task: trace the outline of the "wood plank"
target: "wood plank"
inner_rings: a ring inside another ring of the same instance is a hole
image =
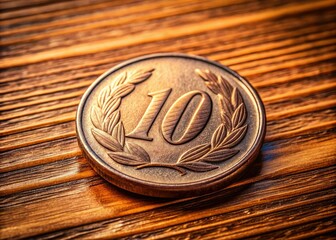
[[[31,236],[31,233],[39,234],[81,224],[87,224],[91,222],[102,221],[105,219],[114,218],[128,215],[170,205],[176,203],[176,201],[171,201],[155,199],[144,199],[140,197],[136,199],[128,194],[121,191],[118,192],[111,188],[103,185],[95,185],[93,178],[91,181],[86,180],[84,185],[73,190],[74,183],[64,187],[68,190],[54,189],[51,192],[44,188],[43,193],[38,191],[27,199],[27,193],[21,196],[13,196],[6,199],[6,201],[0,201],[1,206],[3,210],[0,214],[4,228],[1,233],[5,237],[15,237],[19,231],[22,236]],[[238,194],[233,198],[228,198],[232,192],[225,190],[206,197],[181,201],[182,206],[174,208],[179,217],[176,216],[172,218],[173,212],[165,216],[170,216],[170,221],[165,220],[164,225],[176,224],[176,221],[189,221],[195,218],[199,219],[202,213],[203,217],[219,214],[267,202],[275,198],[279,199],[286,198],[316,191],[316,189],[321,190],[328,189],[334,186],[330,178],[332,172],[336,172],[334,168],[324,170],[320,169],[313,172],[303,173],[292,176],[277,179],[267,180],[255,183],[249,183],[249,187],[244,192],[244,194]],[[129,225],[119,224],[119,230],[113,233],[115,237],[125,235],[134,234],[138,231],[152,230],[161,225],[156,219],[156,223],[152,223],[146,228],[134,228]],[[22,211],[29,211],[32,221],[29,222],[25,221],[25,215]],[[188,215],[177,209],[195,209],[195,207],[201,211],[190,211]],[[213,204],[214,208],[210,211],[206,208],[201,210],[202,203],[208,206]],[[6,228],[11,222],[13,218],[16,222],[20,224],[14,227]],[[92,194],[83,199],[83,193],[89,189]],[[14,214],[11,219],[4,219],[3,214]],[[47,222],[48,229],[40,227],[42,223],[40,221]],[[56,203],[60,196],[62,199],[62,206]],[[233,184],[232,191],[237,191],[237,188],[242,189],[242,185],[235,188]],[[41,207],[45,206],[49,209],[47,214]],[[53,212],[64,212],[55,216]],[[58,192],[57,196],[52,196],[54,191]],[[15,203],[11,202],[12,197],[16,198]],[[143,226],[144,222],[135,221]],[[229,200],[223,203],[223,197]],[[20,207],[23,203],[25,206],[24,210]],[[84,211],[87,217],[83,218]],[[40,209],[36,209],[36,206],[40,206]],[[189,203],[191,206],[187,207]]]
[[[267,42],[273,39],[281,39],[285,36],[293,37],[299,35],[303,36],[315,32],[320,32],[324,27],[323,23],[327,20],[330,24],[330,18],[332,19],[333,14],[328,11],[319,20],[322,26],[314,26],[315,17],[303,17],[304,23],[300,24],[293,22],[293,18],[285,18],[286,20],[269,21],[258,23],[258,25],[253,25],[244,27],[242,32],[237,33],[237,31],[229,31],[226,28],[224,33],[219,35],[221,38],[213,31],[205,33],[200,36],[184,37],[182,43],[198,50],[199,46],[195,46],[195,44],[205,43],[208,48],[214,45],[213,41],[217,43],[215,46],[218,50],[218,46],[225,47],[229,46],[220,40],[224,37],[225,42],[227,41],[230,43],[235,44],[235,47],[240,48],[250,44],[250,41],[254,42],[257,36],[258,41],[265,41],[265,37]],[[18,78],[22,78],[44,76],[53,73],[59,75],[65,71],[76,70],[70,74],[78,76],[78,69],[82,68],[83,58],[92,60],[92,56],[87,57],[83,56],[76,63],[72,61],[71,65],[65,64],[61,61],[54,61],[54,67],[51,69],[47,68],[42,74],[39,70],[44,64],[38,64],[28,67],[29,71],[18,74],[13,74],[14,79],[3,78],[3,81],[8,82]],[[106,54],[94,54],[99,56],[93,61],[85,61],[85,69],[95,66],[113,62],[115,58],[119,61],[135,56],[135,55],[122,56],[113,52],[109,52]],[[147,50],[152,51],[159,46],[164,47],[164,51],[172,51],[173,47],[167,48],[166,44],[171,46],[170,41],[164,41],[166,42],[165,46],[156,43],[148,44],[149,47],[153,46],[155,48]],[[237,40],[239,42],[243,41],[246,45],[236,45]],[[2,72],[2,75],[12,72],[9,69]],[[207,53],[204,52],[196,52],[194,53],[203,55]],[[133,47],[129,47],[129,52],[134,52]],[[244,32],[251,34],[250,36],[244,36]],[[250,31],[252,26],[255,28],[254,31]],[[191,50],[183,50],[188,52]],[[334,26],[332,22],[331,27]],[[264,33],[266,29],[268,32]],[[144,45],[142,48],[146,49]],[[126,53],[122,52],[123,55]]]
[[[289,226],[304,224],[304,223],[329,217],[331,217],[336,208],[329,200],[336,196],[334,191],[327,201],[312,203],[311,201],[303,202],[307,204],[299,209],[295,208],[295,204],[292,204],[293,209],[289,209],[272,212],[268,210],[264,211],[260,210],[258,214],[253,214],[254,209],[243,210],[233,216],[227,214],[219,216],[213,216],[205,219],[199,220],[195,223],[189,223],[179,227],[183,229],[179,229],[176,225],[174,228],[165,229],[161,232],[152,232],[151,234],[143,233],[132,237],[141,238],[145,236],[154,239],[176,238],[183,239],[187,238],[192,239],[199,237],[203,239],[229,239],[248,238],[263,233],[271,232],[276,230],[280,230]],[[270,206],[263,206],[264,208],[268,208]],[[226,219],[230,216],[230,220]],[[267,222],[263,221],[267,218]],[[231,229],[228,233],[227,229]],[[320,193],[325,195],[325,192]],[[298,205],[301,206],[302,202]],[[323,196],[321,199],[325,199]]]
[[[5,12],[0,14],[0,18],[1,20],[6,19],[21,18],[19,17],[29,16],[37,14],[41,12],[47,13],[57,11],[63,9],[64,7],[69,8],[73,8],[79,6],[88,5],[88,3],[86,2],[81,1],[77,0],[73,0],[73,1],[54,3],[46,5],[37,6],[30,8],[20,9],[12,11],[7,11]]]
[[[276,0],[264,1],[239,0],[225,1],[217,0],[147,1],[129,0],[121,1],[92,0],[86,1],[56,1],[32,0],[28,3],[22,0],[0,0],[1,49],[0,98],[0,238],[68,239],[72,238],[165,239],[169,238],[184,239],[188,238],[217,239],[247,238],[252,239],[307,238],[311,239],[332,238],[335,230],[335,190],[336,160],[335,137],[336,115],[335,52],[336,18],[335,1]],[[259,156],[244,177],[217,192],[193,198],[169,200],[144,197],[121,190],[107,183],[93,171],[79,149],[75,134],[75,112],[82,93],[101,73],[125,60],[142,55],[163,52],[182,52],[204,56],[227,65],[248,79],[261,95],[267,112],[267,135]]]
[[[284,55],[292,52],[296,52],[302,50],[306,50],[310,48],[314,48],[335,42],[329,39],[318,41],[314,41],[315,39],[317,40],[321,38],[329,37],[334,35],[333,31],[329,31],[323,32],[321,33],[302,36],[295,38],[290,34],[291,39],[287,39],[282,41],[271,42],[267,44],[262,45],[262,48],[254,45],[253,43],[251,47],[240,48],[239,51],[229,52],[231,53],[225,53],[226,63],[230,65],[236,64],[238,62],[243,63],[249,61],[254,61],[257,59],[268,58],[273,56]],[[48,93],[48,89],[45,91],[40,91],[36,93],[27,92],[27,88],[21,88],[26,91],[24,91],[23,95],[26,99],[31,96],[36,96],[46,94]],[[3,102],[8,101],[19,100],[18,96],[13,97],[13,93],[10,90],[11,84],[7,84],[10,95],[9,99],[4,93],[1,98]],[[91,81],[89,81],[86,83],[79,83],[75,82],[74,87],[83,86],[88,86]],[[60,86],[58,89],[52,88],[53,92],[64,90],[65,91],[72,88],[67,88],[67,86],[63,86],[63,90]],[[219,54],[210,57],[218,60],[218,57],[224,57],[224,54],[218,55]],[[257,56],[255,51],[266,51],[266,53],[262,55],[259,52]],[[4,86],[1,92],[5,93],[6,86]],[[314,42],[306,44],[307,39]],[[198,52],[191,52],[194,54],[198,54]],[[294,47],[290,47],[295,43]],[[37,85],[29,85],[32,87]],[[233,60],[227,60],[231,58]],[[18,90],[17,93],[21,93]],[[62,79],[64,82],[64,77]]]
[[[182,13],[185,14],[191,12],[205,10],[218,7],[222,7],[234,4],[235,2],[226,2],[220,1],[202,2],[198,3],[194,1],[179,1],[179,5],[169,1],[159,1],[154,4],[145,4],[140,7],[136,6],[118,9],[118,12],[114,9],[102,12],[98,14],[81,17],[81,16],[75,18],[71,20],[68,19],[55,22],[46,22],[45,24],[27,28],[20,29],[15,29],[9,32],[7,31],[0,35],[6,36],[6,35],[22,33],[26,31],[30,33],[37,30],[48,28],[63,27],[60,29],[38,34],[25,36],[22,38],[11,38],[0,43],[2,45],[14,44],[39,40],[46,38],[74,33],[81,31],[89,31],[96,28],[110,27],[133,23],[139,21],[153,20],[171,16],[175,16]],[[64,26],[68,26],[69,24],[72,28],[64,28]],[[80,23],[80,25],[74,25]],[[240,2],[237,0],[236,3]]]
[[[218,18],[199,23],[186,25],[185,26],[170,28],[171,29],[166,28],[164,32],[159,30],[154,31],[150,33],[144,33],[133,36],[129,36],[111,40],[112,39],[97,41],[94,43],[79,44],[75,46],[55,49],[34,54],[28,54],[24,57],[17,57],[7,58],[5,62],[2,58],[0,61],[0,68],[6,68],[39,62],[48,60],[78,56],[120,48],[144,43],[148,43],[165,39],[176,38],[183,35],[191,35],[222,28],[235,26],[246,23],[256,21],[261,21],[267,19],[280,17],[288,15],[302,13],[313,10],[317,8],[327,8],[333,6],[333,1],[319,1],[319,2],[295,5],[290,7],[281,7],[270,10],[248,14],[243,18],[241,16],[229,18]]]
[[[332,239],[335,229],[335,225],[336,217],[328,217],[317,221],[314,221],[300,225],[286,228],[278,231],[275,231],[264,234],[261,234],[258,236],[251,237],[251,239],[266,239],[264,238],[271,239],[276,239],[290,237],[293,239],[302,239],[306,238],[313,239],[327,239]]]
[[[278,231],[259,235],[260,236],[249,237],[249,239],[273,239],[286,238],[290,237],[294,239],[301,238],[326,235],[334,230],[335,217],[331,217],[311,222],[301,225],[283,229]],[[77,237],[90,238],[101,237],[101,238],[113,236],[114,228],[118,220],[107,220],[109,221],[100,222],[90,225],[86,225],[85,227],[68,229],[64,231],[57,231],[40,236],[36,239],[47,239],[51,237],[57,238],[60,237]],[[262,210],[270,208],[269,204],[263,204],[248,208],[243,211],[237,211],[240,215],[239,217],[248,215],[257,211],[254,209]],[[271,202],[273,206],[276,205],[283,207],[291,200],[305,200],[314,194],[308,194],[300,197]],[[179,227],[189,227],[192,223],[188,222],[182,226],[174,226],[165,230],[172,232]],[[147,238],[151,235],[155,238],[160,239],[162,235],[155,236],[155,234],[149,234],[137,235],[137,237],[143,236]],[[132,225],[134,223],[134,219],[128,218],[124,218],[123,221]],[[203,221],[195,221],[194,224],[201,224]],[[208,220],[216,219],[217,216],[213,217],[209,217]],[[227,212],[226,215],[226,219],[229,219]],[[128,237],[135,237],[133,234]],[[228,231],[229,227],[225,230]],[[160,231],[156,231],[157,234]],[[322,193],[327,193],[323,191]],[[150,211],[147,215],[151,213]]]
[[[100,10],[107,7],[111,6],[120,5],[120,3],[114,2],[114,4],[110,5],[105,3],[97,4],[86,4],[82,1],[78,1],[79,5],[81,5],[80,3],[85,6],[80,6],[74,7],[70,9],[65,8],[64,4],[63,7],[58,11],[54,12],[50,11],[45,13],[42,11],[35,12],[35,16],[32,12],[30,16],[21,16],[20,18],[16,18],[4,20],[3,19],[0,23],[5,26],[11,25],[15,25],[19,23],[25,22],[29,22],[35,20],[40,20],[47,19],[47,21],[51,17],[66,15],[73,13],[74,13],[74,8],[76,13],[81,13],[83,10],[87,12],[91,10]],[[124,4],[125,3],[129,3],[133,1],[128,0],[125,0]],[[34,13],[34,9],[30,9],[33,11]],[[18,2],[14,3],[16,5],[17,3]],[[26,8],[25,11],[27,12]],[[56,7],[57,9],[57,4]]]

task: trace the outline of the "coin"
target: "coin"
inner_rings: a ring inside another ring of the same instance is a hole
[[[86,157],[95,171],[112,184],[132,192],[155,197],[178,197],[195,196],[219,190],[243,173],[257,156],[263,143],[266,129],[266,120],[264,107],[260,98],[249,82],[230,69],[216,62],[200,57],[183,54],[165,53],[144,56],[124,62],[106,72],[91,85],[81,99],[76,116],[76,126],[78,141]]]

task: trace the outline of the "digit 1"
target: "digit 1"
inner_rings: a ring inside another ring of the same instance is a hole
[[[143,116],[140,121],[136,127],[131,133],[127,134],[127,137],[151,141],[154,139],[150,137],[149,138],[148,133],[158,114],[166,101],[171,92],[172,88],[168,88],[170,89],[167,89],[150,93],[147,95],[152,97],[152,99]]]

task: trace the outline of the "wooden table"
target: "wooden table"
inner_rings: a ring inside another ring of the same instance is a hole
[[[102,0],[83,1],[17,0],[1,0],[1,67],[0,110],[0,226],[2,239],[32,237],[39,239],[62,238],[157,238],[196,239],[252,238],[259,239],[332,237],[335,226],[335,149],[336,98],[335,63],[336,1],[308,1],[274,0],[261,1],[241,0],[228,1],[218,0],[139,1],[135,0],[112,1]],[[143,197],[120,190],[104,181],[91,168],[78,147],[75,132],[75,111],[82,94],[99,75],[120,62],[133,57],[156,52],[181,52],[204,56],[227,65],[248,79],[259,92],[266,106],[268,124],[266,140],[259,157],[243,179],[218,192],[195,198],[172,200]]]

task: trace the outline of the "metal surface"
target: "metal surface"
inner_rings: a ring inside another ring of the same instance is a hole
[[[233,71],[215,62],[199,57],[181,54],[154,54],[131,60],[114,67],[96,80],[85,93],[79,105],[76,122],[79,143],[91,165],[102,177],[119,187],[134,192],[150,196],[163,197],[182,197],[203,194],[220,188],[241,174],[257,156],[262,144],[265,134],[266,119],[263,105],[258,95],[249,83]]]

